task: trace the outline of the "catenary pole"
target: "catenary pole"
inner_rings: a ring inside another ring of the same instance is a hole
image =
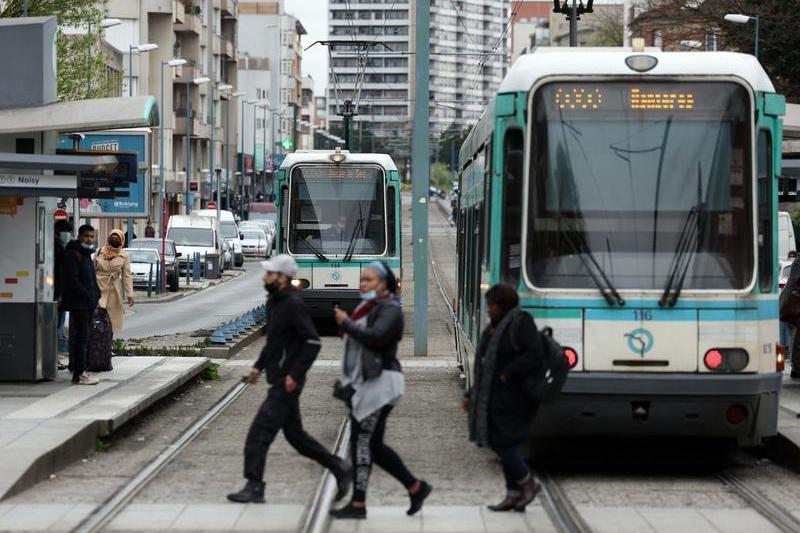
[[[416,10],[415,45],[416,55],[415,106],[413,118],[412,149],[412,221],[414,284],[414,356],[426,356],[428,351],[428,215],[428,201],[430,176],[429,139],[429,68],[430,0],[418,0]]]

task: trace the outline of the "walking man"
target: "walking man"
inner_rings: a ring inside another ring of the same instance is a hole
[[[260,407],[249,429],[244,451],[244,476],[247,481],[243,490],[227,495],[230,501],[245,503],[263,503],[265,487],[263,479],[268,450],[279,430],[283,430],[285,438],[299,453],[316,461],[334,474],[338,488],[336,499],[341,499],[347,493],[352,475],[351,467],[347,462],[333,455],[305,431],[302,425],[299,402],[306,375],[320,350],[320,339],[301,298],[290,283],[297,273],[297,266],[293,258],[285,253],[261,263],[265,271],[263,278],[265,288],[269,294],[265,346],[250,372],[249,382],[254,385],[265,371],[268,385],[267,397]]]
[[[83,225],[79,228],[78,239],[70,242],[65,249],[62,268],[63,284],[61,291],[61,300],[63,308],[70,313],[69,340],[70,348],[69,369],[72,373],[72,384],[93,385],[99,383],[98,379],[86,373],[87,359],[87,346],[90,329],[91,318],[100,298],[100,292],[96,279],[96,275],[91,255],[95,249],[95,231],[91,225]]]

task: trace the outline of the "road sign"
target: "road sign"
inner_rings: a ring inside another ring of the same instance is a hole
[[[217,205],[215,201],[209,201],[207,204],[207,208],[210,209],[216,209],[216,205]]]
[[[69,217],[67,211],[62,209],[58,209],[54,211],[54,220],[57,221],[64,220],[64,221],[68,220]]]

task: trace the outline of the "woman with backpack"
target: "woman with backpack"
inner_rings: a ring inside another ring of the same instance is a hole
[[[475,358],[474,384],[463,400],[462,409],[468,411],[470,438],[480,447],[490,447],[500,458],[506,483],[506,497],[498,504],[487,506],[492,511],[523,511],[535,498],[542,485],[534,478],[520,451],[520,445],[526,440],[537,406],[526,390],[524,380],[537,372],[543,366],[540,335],[531,315],[518,307],[519,299],[516,290],[508,285],[498,284],[490,288],[485,295],[490,323],[481,335]]]
[[[362,302],[349,317],[342,309],[335,309],[335,319],[345,337],[345,351],[342,363],[342,375],[335,387],[334,396],[346,402],[350,410],[351,427],[350,442],[354,480],[352,499],[346,506],[330,513],[334,518],[366,519],[366,491],[373,461],[403,484],[409,494],[410,506],[406,514],[413,515],[421,509],[424,501],[432,491],[431,485],[413,476],[396,452],[383,443],[388,415],[404,394],[404,379],[397,356],[397,346],[402,337],[404,325],[402,309],[397,294],[397,281],[390,267],[383,262],[375,261],[362,268],[360,286]]]

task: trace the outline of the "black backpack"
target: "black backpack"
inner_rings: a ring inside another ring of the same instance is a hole
[[[554,339],[552,328],[546,327],[539,331],[540,343],[543,361],[540,371],[527,376],[523,382],[523,388],[530,399],[536,403],[550,403],[556,400],[566,380],[569,368],[562,346]],[[512,347],[515,351],[519,351],[516,335],[519,320],[517,317],[511,325],[510,338]]]

